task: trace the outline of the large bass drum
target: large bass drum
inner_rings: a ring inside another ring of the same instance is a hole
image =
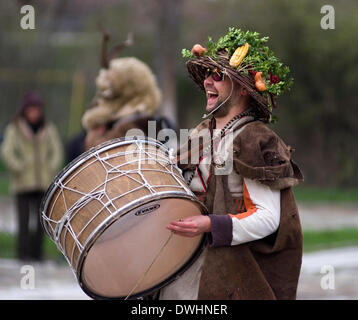
[[[187,186],[168,149],[158,141],[146,138],[114,139],[90,150],[77,158],[61,171],[48,189],[41,206],[42,224],[50,238],[54,241],[69,263],[81,287],[90,297],[98,299],[133,299],[145,296],[168,284],[193,263],[203,247],[203,235],[192,238],[181,237],[173,234],[165,227],[172,221],[194,215],[207,214],[206,210]]]

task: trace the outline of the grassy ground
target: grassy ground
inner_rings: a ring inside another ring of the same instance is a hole
[[[0,258],[12,259],[16,258],[16,236],[10,233],[0,232]],[[47,259],[54,260],[58,262],[65,262],[65,259],[62,254],[57,248],[55,244],[46,236],[44,240],[44,258]]]
[[[304,251],[306,252],[350,245],[358,245],[358,228],[316,231],[304,231]],[[297,202],[306,203],[333,203],[337,204],[348,203],[358,203],[358,189],[352,189],[348,190],[340,189],[327,189],[311,187],[303,185],[295,188],[294,191]],[[0,258],[15,258],[15,249],[16,239],[14,235],[0,232]],[[45,258],[65,261],[61,253],[57,249],[55,244],[46,236],[44,244]],[[0,159],[0,196],[10,196],[9,189],[8,175]]]
[[[9,189],[9,183],[8,174],[0,171],[0,196],[8,196],[10,194]]]
[[[349,229],[313,231],[303,231],[304,245],[304,253],[327,249],[348,246],[358,245],[358,228],[353,228]],[[15,258],[16,256],[15,250],[16,242],[16,236],[8,233],[0,233],[0,258]],[[46,259],[55,260],[59,262],[65,262],[64,258],[55,245],[48,237],[45,237],[44,244],[44,254]]]
[[[358,203],[358,189],[342,189],[330,188],[310,187],[303,184],[298,186],[294,188],[295,197],[298,202],[313,203]],[[0,196],[10,196],[9,187],[9,175],[0,159]]]
[[[327,188],[313,187],[307,186],[304,183],[294,188],[295,197],[298,202],[326,202],[345,203],[358,203],[358,189],[343,189]],[[10,196],[9,187],[9,174],[3,162],[0,157],[0,196]]]
[[[358,228],[343,228],[345,229],[330,230],[308,231],[303,231],[304,243],[304,252],[310,252],[325,249],[327,249],[348,246],[358,246]]]
[[[294,188],[294,192],[297,202],[314,203],[334,203],[338,204],[347,203],[358,203],[358,189],[342,189],[328,188],[310,187],[302,185],[303,186],[298,186]]]

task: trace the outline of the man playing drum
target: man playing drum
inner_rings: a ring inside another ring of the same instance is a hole
[[[274,98],[287,90],[293,81],[289,76],[289,68],[284,66],[266,45],[268,38],[260,38],[258,33],[229,28],[229,32],[215,43],[210,37],[206,48],[196,44],[191,51],[183,49],[183,57],[188,58],[187,67],[190,77],[205,91],[207,99],[205,120],[200,123],[188,141],[189,150],[192,141],[204,132],[209,138],[210,143],[206,147],[200,144],[199,161],[193,161],[179,150],[179,165],[189,186],[204,202],[210,214],[190,217],[179,221],[173,221],[166,227],[178,236],[191,237],[206,233],[207,245],[199,258],[180,278],[161,290],[159,299],[295,299],[302,258],[302,234],[298,212],[292,190],[303,178],[299,168],[291,159],[291,150],[266,124],[274,122],[275,118],[272,114],[272,108],[277,107]]]

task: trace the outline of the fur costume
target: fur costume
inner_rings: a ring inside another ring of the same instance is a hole
[[[161,95],[155,77],[150,69],[146,64],[134,57],[124,57],[110,60],[108,69],[102,68],[99,73],[96,79],[97,93],[95,99],[94,106],[90,109],[86,111],[82,119],[83,126],[87,131],[101,125],[109,123],[130,115],[137,114],[150,116],[154,114],[159,106]]]

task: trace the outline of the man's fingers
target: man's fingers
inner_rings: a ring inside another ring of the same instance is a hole
[[[196,227],[196,223],[195,223],[188,221],[174,221],[170,223],[172,224],[171,225],[184,228],[191,228]]]
[[[166,228],[174,232],[175,234],[189,237],[193,237],[204,232],[208,232],[210,230],[210,226],[208,226],[208,222],[207,219],[209,218],[202,216],[192,216],[190,217],[170,222],[170,224]]]
[[[198,228],[196,227],[186,227],[174,225],[169,225],[167,228],[170,230],[177,232],[186,233],[194,233],[198,231]]]

